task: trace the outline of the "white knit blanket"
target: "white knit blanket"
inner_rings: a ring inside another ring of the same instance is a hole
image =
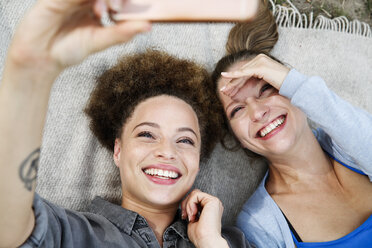
[[[228,23],[186,23],[188,24],[155,24],[151,32],[137,37],[127,45],[117,46],[90,57],[81,64],[65,71],[57,80],[52,90],[43,141],[37,191],[43,197],[64,207],[80,210],[84,210],[88,203],[96,194],[118,203],[121,195],[119,174],[112,160],[112,155],[99,145],[88,128],[88,122],[82,111],[94,84],[95,77],[110,66],[114,65],[118,57],[128,53],[138,52],[150,47],[161,49],[181,57],[194,60],[204,65],[210,70],[224,53],[224,46],[228,32],[232,25]],[[314,18],[310,16],[301,15],[296,9],[274,6],[274,13],[280,26],[280,38],[272,54],[307,75],[318,75],[324,78],[330,88],[350,102],[372,112],[372,35],[370,26],[357,21],[351,22],[342,17],[332,20],[322,17]],[[229,224],[233,223],[240,208],[258,184],[267,168],[263,162],[249,163],[242,151],[234,152],[225,151],[218,145],[209,161],[201,165],[201,170],[197,179],[196,186],[219,197],[223,201],[225,208],[223,222]],[[0,0],[0,67],[2,71],[7,48],[16,25],[20,18],[36,0]]]

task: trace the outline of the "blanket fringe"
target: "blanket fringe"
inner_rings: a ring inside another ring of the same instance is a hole
[[[308,16],[305,14],[301,14],[298,10],[290,1],[291,0],[286,0],[291,7],[286,7],[274,4],[274,0],[269,0],[271,4],[273,13],[276,19],[277,24],[282,27],[304,28],[315,29],[331,30],[335,31],[348,33],[368,37],[372,37],[372,33],[370,25],[364,22],[356,20],[350,21],[344,16],[337,17],[332,19],[319,15],[314,18],[312,11]]]

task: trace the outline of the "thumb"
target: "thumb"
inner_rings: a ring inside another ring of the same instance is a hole
[[[147,32],[151,30],[151,23],[147,21],[127,21],[125,22],[121,22],[109,27],[100,27],[96,29],[94,34],[93,41],[91,45],[89,53],[97,52],[105,49],[111,46],[126,42],[132,39],[136,35],[143,32]]]

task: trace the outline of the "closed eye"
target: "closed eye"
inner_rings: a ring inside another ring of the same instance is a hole
[[[178,140],[177,143],[181,143],[188,144],[194,146],[195,142],[190,138],[182,138]]]
[[[261,88],[259,92],[259,96],[261,97],[262,96],[264,92],[269,90],[274,89],[273,86],[268,83],[264,84]]]
[[[138,133],[137,137],[142,137],[146,138],[155,139],[155,138],[151,133],[147,131],[143,131],[143,132]]]
[[[231,112],[230,115],[230,119],[232,119],[236,114],[236,113],[242,109],[243,109],[243,106],[239,106],[235,107]]]

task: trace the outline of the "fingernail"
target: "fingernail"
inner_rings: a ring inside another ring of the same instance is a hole
[[[221,75],[224,76],[228,75],[228,72],[221,72]]]
[[[101,18],[103,14],[106,13],[107,13],[107,7],[105,3],[106,2],[100,1],[98,1],[96,2],[94,7],[96,12],[98,12],[98,13]]]
[[[221,92],[225,91],[226,87],[226,85],[224,86],[220,89]]]

